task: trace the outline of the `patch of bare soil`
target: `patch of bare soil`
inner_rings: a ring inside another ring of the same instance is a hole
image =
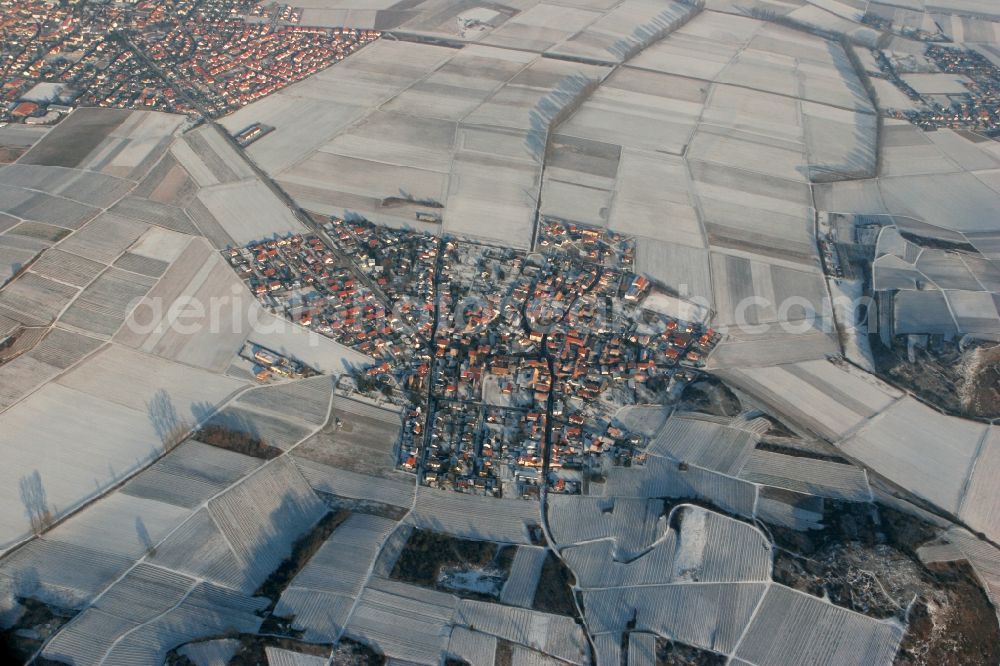
[[[656,666],[721,666],[726,663],[726,657],[721,655],[684,644],[657,637],[656,643]]]
[[[441,586],[441,571],[459,572],[464,571],[486,570],[500,572],[505,579],[510,572],[516,547],[485,541],[464,539],[440,533],[417,529],[413,531],[396,561],[390,578],[426,587],[443,590],[459,596],[487,601],[496,601],[494,596],[465,589]]]
[[[282,453],[281,449],[269,445],[255,433],[252,427],[245,428],[209,423],[201,428],[193,437],[202,443],[267,460],[273,459]]]
[[[7,164],[15,161],[26,152],[27,148],[22,146],[18,146],[0,145],[0,164]]]
[[[934,351],[916,350],[913,363],[909,359],[905,344],[895,344],[892,349],[886,349],[875,339],[872,347],[877,372],[894,383],[907,389],[927,401],[951,413],[965,416],[993,418],[1000,417],[1000,346],[979,346],[960,351],[953,344],[942,344]]]
[[[553,552],[549,551],[546,556],[533,601],[532,608],[538,611],[569,616],[579,619],[572,587],[575,583],[575,577],[571,571]]]
[[[333,651],[330,666],[381,666],[386,663],[386,658],[367,645],[347,638],[342,638]]]
[[[978,347],[967,352],[961,369],[964,381],[961,387],[961,400],[966,413],[972,416],[993,417],[1000,414],[1000,346]]]
[[[742,406],[737,396],[720,380],[705,374],[686,386],[681,395],[681,401],[677,408],[684,410],[693,411],[719,416],[735,416],[742,411]]]
[[[1000,634],[995,611],[975,579],[968,563],[955,563],[946,565],[932,565],[931,570],[943,583],[935,594],[920,598],[910,611],[908,629],[894,663],[898,666],[991,666],[1000,663]]]
[[[995,611],[966,563],[944,566],[926,566],[916,557],[916,548],[938,537],[938,529],[914,517],[880,505],[827,501],[824,511],[824,530],[797,532],[774,526],[768,526],[777,543],[773,577],[776,581],[815,596],[826,597],[835,604],[875,618],[894,618],[908,625],[896,662],[901,666],[994,666],[1000,662],[1000,628]]]
[[[44,643],[48,638],[54,634],[74,616],[74,611],[55,608],[32,598],[22,598],[18,600],[23,609],[21,615],[13,626],[0,633],[0,656],[5,658],[3,662],[12,664],[25,663]]]
[[[494,660],[494,666],[512,666],[513,658],[513,643],[502,639],[498,639]]]

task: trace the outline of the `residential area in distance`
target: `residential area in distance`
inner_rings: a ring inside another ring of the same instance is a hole
[[[775,666],[971,666],[1000,664],[1000,347],[1000,97],[1000,11],[988,0],[522,0],[508,5],[472,0],[304,0],[291,4],[229,0],[0,1],[0,501],[0,651],[5,663],[90,665]]]

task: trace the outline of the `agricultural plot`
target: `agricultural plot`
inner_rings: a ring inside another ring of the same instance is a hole
[[[15,164],[4,169],[1,180],[4,185],[15,187],[22,187],[42,192],[97,208],[104,208],[112,204],[127,193],[134,186],[133,182],[98,173],[60,167]]]
[[[102,590],[123,574],[133,563],[129,558],[93,550],[79,546],[40,538],[29,542],[4,559],[0,569],[18,595],[29,596],[60,607],[74,609],[82,608]]]
[[[354,514],[340,525],[287,587],[275,609],[275,615],[294,617],[293,627],[304,632],[303,639],[323,642],[332,641],[338,637],[346,620],[346,613],[361,592],[380,547],[387,536],[396,526],[395,521],[364,514]]]
[[[454,620],[457,625],[463,625],[508,641],[516,643],[573,664],[586,663],[588,651],[586,638],[581,627],[571,618],[543,613],[527,609],[470,600],[460,600],[456,606]]]
[[[654,634],[638,633],[630,633],[628,639],[628,645],[629,649],[628,656],[628,666],[655,666],[657,659],[656,648],[657,638]]]
[[[497,241],[509,246],[525,247],[530,244],[530,228],[534,218],[541,170],[548,134],[554,124],[571,112],[607,73],[605,68],[541,59],[537,59],[505,84],[490,98],[465,117],[459,133],[459,143],[451,169],[449,193],[443,216],[445,232]],[[489,230],[475,221],[484,218],[493,219],[494,225]],[[474,130],[470,128],[482,125],[490,127]]]
[[[655,633],[700,648],[728,654],[735,649],[759,602],[769,587],[768,583],[752,582],[748,583],[689,583],[649,587],[617,588],[583,591],[582,596],[589,626],[594,634],[612,633],[618,636],[634,618],[634,631]]]
[[[396,408],[383,408],[371,403],[335,395],[330,420],[322,430],[311,437],[296,450],[296,455],[323,465],[370,476],[389,478],[395,476],[396,458],[395,450],[403,417]]]
[[[787,14],[789,18],[812,29],[837,34],[843,34],[851,38],[853,42],[870,47],[874,47],[879,36],[878,31],[833,13],[813,4],[807,4]]]
[[[740,370],[779,365],[824,360],[839,353],[838,341],[834,331],[825,331],[821,328],[834,325],[827,319],[821,321],[822,327],[803,330],[805,324],[797,328],[795,324],[787,331],[780,323],[759,325],[751,332],[739,329],[731,329],[727,338],[717,346],[706,366],[719,372],[726,372],[731,368]]]
[[[14,318],[29,325],[46,325],[52,322],[77,294],[77,289],[28,272],[4,288],[0,293],[0,312],[11,312]]]
[[[746,424],[737,419],[714,418],[697,414],[676,414],[671,416],[647,446],[647,452],[652,455],[664,456],[725,474],[734,474],[743,468],[750,457],[760,437],[751,424]]]
[[[810,498],[765,488],[760,492],[756,508],[756,516],[761,520],[773,525],[777,525],[800,531],[805,531],[822,528],[823,522],[823,516],[820,504]]]
[[[362,593],[345,630],[347,636],[360,640],[390,658],[427,664],[439,663],[442,652],[447,649],[451,625],[458,599],[450,595],[403,583],[375,579]],[[401,624],[407,628],[403,633],[399,629]]]
[[[8,437],[4,439],[7,487],[3,500],[11,510],[6,512],[0,533],[5,548],[30,533],[32,521],[43,515],[56,518],[78,507],[81,503],[145,465],[197,418],[196,410],[210,409],[242,385],[238,382],[112,345],[30,395],[0,415],[0,427]],[[18,489],[25,483],[34,487],[28,509]],[[15,445],[27,439],[34,443],[30,451]],[[79,354],[70,347],[66,354]]]
[[[124,557],[134,561],[143,556],[186,518],[189,512],[183,507],[121,493],[113,493],[45,534],[48,540],[74,545],[91,551]]]
[[[14,124],[0,129],[0,164],[13,162],[23,155],[26,151],[45,136],[49,128],[41,126],[34,126],[19,124]]]
[[[0,410],[7,409],[58,375],[60,370],[52,366],[27,355],[24,355],[0,366],[0,406]]]
[[[805,160],[804,146],[800,143],[789,143],[783,144],[768,137],[764,137],[759,140],[742,136],[730,130],[705,127],[697,130],[689,148],[689,156],[692,161],[701,162],[755,172],[774,180],[801,181],[806,180],[806,174],[802,172],[801,166]]]
[[[343,215],[347,209],[361,214],[371,221],[396,226],[411,224],[416,221],[418,212],[436,213],[445,198],[456,127],[453,121],[392,113],[375,112],[333,139],[282,176],[283,182],[323,192],[322,201],[330,204],[308,206],[313,211]],[[342,175],[332,184],[326,175],[333,171]]]
[[[206,428],[213,429],[243,439],[247,439],[258,442],[264,446],[286,451],[309,436],[316,428],[300,421],[292,420],[260,408],[245,409],[234,403],[213,414],[204,424]]]
[[[101,142],[87,157],[81,167],[101,172],[105,174],[136,181],[144,177],[165,152],[172,141],[174,133],[183,123],[183,116],[154,112],[131,112],[127,118],[110,132],[108,137]]]
[[[789,420],[829,441],[836,441],[865,420],[884,409],[900,396],[899,392],[873,378],[846,368],[841,368],[826,361],[811,361],[804,363],[785,366],[764,367],[751,370],[728,369],[720,373],[727,381],[756,395],[776,413],[785,415]]]
[[[25,245],[30,245],[33,240],[41,244],[47,244],[56,243],[70,233],[69,230],[49,224],[29,221],[25,221],[12,228],[6,235],[6,242],[15,244],[19,242]]]
[[[548,518],[553,540],[560,546],[598,539],[613,539],[618,553],[623,557],[633,557],[658,539],[665,527],[662,521],[664,503],[660,500],[616,497],[610,498],[567,496],[556,496],[549,497],[547,504]]]
[[[611,633],[607,633],[593,637],[595,663],[599,666],[620,666],[622,659],[622,642],[620,637]]]
[[[749,41],[762,24],[758,21],[744,16],[737,16],[714,12],[703,12],[666,38],[653,44],[629,61],[629,65],[646,69],[706,80],[714,80],[731,60]]]
[[[752,253],[794,264],[815,265],[815,252],[812,234],[809,188],[805,184],[757,173],[742,172],[728,164],[691,161],[689,166],[701,206],[709,242],[716,247]]]
[[[390,101],[385,107],[394,111],[447,120],[460,121],[484,102],[503,84],[508,81],[535,58],[531,53],[473,45],[469,45],[456,53],[444,64]]]
[[[278,234],[296,233],[304,230],[302,225],[292,213],[263,182],[256,180],[250,180],[203,189],[198,193],[198,197],[218,223],[239,246]]]
[[[890,663],[904,634],[900,625],[887,621],[878,621],[777,584],[772,583],[735,653],[749,662],[766,666],[786,663],[791,654],[798,661],[836,665]]]
[[[762,331],[760,327],[783,322],[804,332],[815,325],[815,319],[824,316],[823,305],[826,289],[822,276],[816,271],[799,270],[774,263],[753,260],[734,254],[713,253],[711,257],[718,325],[734,326],[737,330]]]
[[[945,416],[907,396],[871,420],[855,434],[838,445],[842,450],[893,481],[950,512],[957,512],[981,443],[988,430],[986,426],[956,418]]]
[[[952,174],[917,175],[902,177],[888,177],[879,179],[879,188],[887,206],[893,211],[944,229],[972,235],[993,231],[988,223],[988,212],[996,209],[998,193],[986,186],[971,173],[951,173]]]
[[[701,9],[697,6],[676,1],[667,3],[655,2],[647,0],[628,0],[606,13],[574,36],[547,51],[552,54],[613,63],[623,62],[632,56],[682,25]]]
[[[195,440],[188,440],[133,478],[122,487],[121,492],[125,494],[193,509],[221,492],[241,478],[249,474],[263,463],[259,459],[201,443]]]
[[[244,568],[248,591],[257,587],[281,562],[290,552],[291,543],[323,515],[326,510],[290,460],[282,458],[265,466],[225,493],[209,502],[208,510]]]
[[[110,339],[124,322],[132,307],[143,297],[155,283],[154,278],[115,268],[109,268],[87,286],[60,317],[60,323],[67,325],[101,338]]]
[[[104,264],[62,250],[57,248],[53,248],[43,253],[31,266],[31,271],[43,277],[78,287],[84,287],[100,274],[105,268]]]
[[[895,334],[939,332],[989,336],[1000,329],[1000,319],[990,289],[994,289],[993,268],[984,257],[970,253],[960,254],[917,245],[903,239],[900,228],[888,225],[879,232],[875,259],[872,263],[872,288],[880,292],[896,290],[892,303]],[[962,242],[959,235],[955,241]]]
[[[259,387],[242,394],[237,400],[236,404],[271,412],[305,423],[317,426],[326,423],[333,392],[333,379],[327,375],[310,378],[273,386]]]
[[[612,144],[628,148],[681,155],[694,130],[708,93],[708,87],[705,83],[660,73],[627,68],[618,69],[601,85],[559,129],[560,134]]]
[[[149,199],[143,199],[132,196],[123,198],[108,211],[115,215],[143,222],[181,233],[192,235],[198,234],[198,230],[181,208]]]
[[[946,531],[943,543],[925,545],[918,549],[917,554],[922,562],[927,563],[967,560],[972,566],[991,601],[995,604],[1000,595],[1000,551],[964,529],[952,526]]]
[[[255,590],[290,553],[294,541],[317,522],[327,510],[288,458],[280,458],[260,468],[238,484],[211,500],[157,547],[150,560],[155,564],[249,594]]]
[[[1000,434],[995,427],[990,427],[979,447],[979,452],[962,499],[959,514],[965,522],[982,531],[995,540],[1000,533],[1000,510],[994,481],[1000,464]]]
[[[126,252],[115,262],[114,266],[121,269],[144,276],[153,278],[157,278],[161,276],[170,265],[166,262],[140,255],[133,252]]]
[[[613,468],[608,472],[606,484],[600,490],[605,498],[618,497],[645,498],[658,497],[695,498],[710,502],[728,512],[747,517],[752,517],[759,488],[753,483],[691,465],[686,466],[666,458],[652,456],[643,465],[626,468]]]
[[[411,507],[414,498],[415,484],[414,479],[401,474],[391,478],[374,477],[327,465],[299,456],[311,445],[308,439],[296,449],[292,457],[298,467],[313,488],[321,492],[354,499],[368,500],[399,507]]]
[[[406,522],[419,528],[477,540],[530,545],[529,527],[538,526],[540,519],[538,503],[516,499],[501,499],[446,492],[422,486],[418,488],[416,503]]]
[[[373,364],[372,358],[323,335],[265,311],[251,303],[246,316],[250,322],[257,324],[250,328],[247,339],[251,342],[276,351],[284,356],[295,359],[321,372],[331,375],[339,375],[353,367],[363,367]],[[249,297],[241,296],[241,300],[250,301]]]
[[[187,172],[170,153],[163,156],[152,170],[131,192],[131,196],[166,206],[181,207],[188,202],[197,190],[197,184],[192,180]]]
[[[539,3],[518,13],[493,30],[479,41],[483,43],[507,48],[540,52],[553,47],[564,40],[569,38],[602,16],[600,12],[577,7],[572,13],[563,12],[558,4]]]
[[[103,213],[59,245],[59,250],[77,255],[87,259],[109,265],[117,258],[150,227],[144,223]]]
[[[237,132],[255,122],[262,122],[276,129],[249,147],[248,152],[254,161],[273,176],[277,176],[337,134],[342,129],[374,107],[385,103],[432,72],[456,54],[454,50],[442,47],[379,39],[337,65],[317,73],[230,115],[222,121],[228,131]]]
[[[634,405],[619,409],[614,416],[614,422],[630,431],[649,437],[654,436],[666,422],[672,411],[670,408],[650,405]]]
[[[81,664],[100,664],[161,663],[171,649],[200,638],[217,635],[229,630],[255,633],[263,620],[257,614],[267,603],[264,598],[249,597],[203,582],[194,584],[173,603],[169,595],[163,595],[158,612],[147,619],[123,619],[96,608],[88,609],[69,624],[47,645],[44,654],[47,658],[66,660]],[[140,586],[150,584],[138,576],[133,579],[123,578],[107,594],[114,594],[118,586]],[[139,594],[139,588],[128,593]]]
[[[696,506],[682,504],[672,510],[670,526],[639,556],[624,562],[616,557],[612,543],[608,540],[590,541],[563,549],[562,555],[577,577],[577,585],[583,589],[631,587],[687,583],[768,581],[771,575],[771,546],[767,538],[753,526]]]
[[[85,166],[87,156],[131,115],[128,111],[120,110],[81,109],[62,122],[20,160],[20,164],[48,166],[77,167]]]
[[[0,409],[6,409],[19,400],[96,350],[102,344],[98,340],[56,328],[47,332],[43,329],[28,329],[36,334],[24,333],[19,337],[16,344],[25,344],[27,351],[20,357],[0,367],[0,374],[5,378],[0,384]]]
[[[873,109],[848,58],[840,44],[812,36],[805,32],[771,24],[764,26],[750,43],[748,48],[739,55],[719,77],[719,81],[753,87],[765,91],[799,96],[806,101],[870,113]]]
[[[20,593],[42,599],[61,607],[74,608],[92,598],[183,521],[188,513],[187,509],[154,499],[147,499],[115,492],[51,530],[42,538],[30,542],[0,563],[0,575],[15,581]],[[132,609],[132,615],[122,615],[114,610],[127,605],[125,600],[114,595],[103,597],[101,608],[131,620],[140,611],[142,595],[133,594],[130,598],[139,605]],[[39,488],[35,491],[44,502],[44,488]],[[35,519],[43,520],[48,517],[41,513]],[[114,587],[124,593],[127,588]]]
[[[4,284],[18,273],[22,267],[28,265],[38,254],[38,250],[32,249],[0,247],[0,285]],[[3,242],[3,237],[0,235],[0,242]]]
[[[738,473],[741,478],[763,485],[786,489],[817,496],[854,501],[870,501],[871,493],[865,471],[855,466],[803,457],[793,456],[759,450],[755,450]]]
[[[905,83],[922,95],[935,95],[962,94],[968,92],[968,87],[971,83],[970,79],[962,75],[943,73],[909,73],[900,75]]]
[[[714,296],[711,284],[710,270],[707,251],[701,248],[687,246],[679,243],[649,239],[643,239],[636,247],[635,270],[650,277],[684,297],[704,303],[711,307]]]
[[[26,189],[9,187],[0,179],[3,186],[0,192],[0,211],[22,219],[62,227],[66,229],[78,229],[98,213],[98,209],[72,200]]]
[[[230,268],[205,241],[198,239],[189,243],[130,315],[115,338],[116,342],[164,358],[221,373],[230,363],[249,333],[256,314],[260,308]],[[175,309],[177,302],[197,305]]]
[[[608,223],[610,229],[626,234],[659,240],[675,242],[692,247],[704,247],[704,237],[690,196],[688,175],[682,159],[639,151],[623,150]]]
[[[494,664],[497,645],[497,638],[491,635],[468,629],[464,627],[456,626],[452,630],[448,644],[448,655],[457,659],[461,659],[470,664]]]
[[[517,548],[508,578],[501,592],[500,602],[505,604],[524,607],[531,607],[546,555],[546,549],[538,546],[522,546]]]
[[[215,127],[206,126],[185,135],[182,141],[175,142],[172,149],[187,171],[191,172],[198,184],[203,187],[221,183],[230,183],[254,177],[254,173],[225,136]],[[189,160],[180,156],[190,156]]]

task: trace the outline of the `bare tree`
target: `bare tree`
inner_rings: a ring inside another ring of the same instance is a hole
[[[52,516],[48,504],[45,490],[39,472],[36,470],[29,475],[22,477],[19,482],[20,496],[31,525],[32,530],[36,535],[45,530],[52,522]]]

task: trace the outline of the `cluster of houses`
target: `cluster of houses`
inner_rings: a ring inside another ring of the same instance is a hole
[[[365,221],[348,221],[333,217],[324,227],[339,250],[349,257],[378,287],[394,305],[393,313],[419,334],[428,338],[433,327],[436,268],[438,256],[441,249],[441,239],[425,233],[391,229],[374,225]]]
[[[266,307],[318,332],[376,358],[403,358],[405,345],[396,318],[387,316],[385,307],[368,288],[362,285],[349,268],[338,266],[335,253],[316,236],[298,234],[231,249],[227,252],[230,263]]]
[[[198,106],[219,115],[254,101],[342,59],[381,35],[378,31],[300,26],[301,10],[284,5],[262,6],[243,15],[246,4],[237,0],[177,0],[166,5],[156,0],[117,2],[53,2],[49,0],[0,0],[0,120],[32,123],[55,122],[64,108],[76,105],[142,108],[181,113],[196,112],[178,91],[181,86],[198,98]],[[33,96],[39,83],[63,87],[57,96]],[[146,61],[147,57],[156,62],[153,68]]]
[[[559,253],[565,256],[576,258],[600,265],[621,269],[627,271],[632,269],[634,263],[635,245],[633,240],[617,232],[564,222],[544,217],[539,226],[538,239],[538,249],[544,253]]]
[[[320,373],[316,370],[296,359],[284,355],[274,350],[252,343],[246,342],[239,355],[246,360],[252,363],[253,373],[256,379],[261,382],[268,382],[274,379],[296,379],[309,377]]]
[[[633,244],[615,235],[572,225],[548,224],[543,236],[552,242],[544,253],[527,253],[330,217],[319,235],[290,235],[228,250],[229,261],[265,306],[376,359],[354,379],[362,392],[385,386],[401,387],[407,404],[397,450],[399,467],[414,473],[428,486],[481,495],[535,497],[543,486],[553,492],[578,493],[591,471],[606,464],[629,465],[643,461],[643,438],[624,429],[613,417],[621,407],[657,399],[657,391],[682,388],[718,341],[720,335],[698,323],[684,322],[642,307],[651,281],[622,268],[631,262]],[[554,243],[564,235],[569,245]]]
[[[957,75],[964,82],[968,91],[960,94],[934,95],[926,96],[919,93],[902,78],[893,62],[884,51],[876,50],[875,57],[880,69],[880,75],[890,81],[912,100],[919,102],[920,108],[896,111],[896,117],[905,119],[927,131],[942,127],[982,132],[994,137],[1000,129],[1000,69],[984,55],[974,50],[961,48],[950,45],[928,44],[923,59],[926,66],[943,73]],[[913,56],[912,60],[917,61],[920,56]]]
[[[554,492],[578,492],[594,457],[624,465],[642,460],[643,439],[615,425],[613,413],[651,393],[654,378],[666,387],[687,381],[718,341],[720,335],[696,323],[684,322],[641,308],[641,302],[652,286],[647,278],[579,258],[578,253],[526,255],[447,240],[439,269],[449,276],[437,300],[440,313],[429,361],[424,356],[406,381],[410,390],[431,395],[431,419],[423,409],[412,410],[406,422],[400,450],[402,468],[421,474],[424,484],[465,492],[531,496],[542,483]],[[546,440],[545,429],[548,420],[553,422]]]
[[[284,23],[296,24],[300,23],[303,11],[302,7],[296,7],[286,4],[280,4],[276,2],[272,2],[267,4],[262,3],[254,6],[247,15],[248,18],[265,21],[286,22]]]
[[[189,21],[175,25],[170,31],[147,41],[148,53],[153,60],[176,73],[185,87],[196,90],[213,112],[219,114],[238,108],[318,71],[343,58],[379,36],[378,31],[246,23],[243,19],[227,19],[213,21]]]

